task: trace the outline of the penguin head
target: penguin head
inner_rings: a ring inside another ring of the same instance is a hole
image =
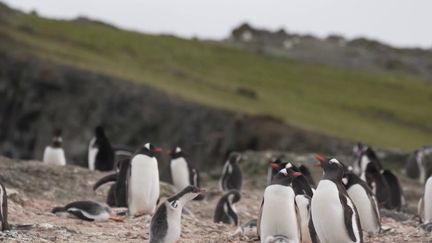
[[[170,156],[174,159],[176,158],[185,157],[185,153],[183,151],[179,146],[175,146],[175,147],[166,151],[166,154]]]
[[[230,154],[228,160],[229,163],[232,164],[239,163],[241,159],[241,154],[237,152],[234,152]]]
[[[286,186],[290,185],[294,178],[303,175],[299,172],[295,171],[291,168],[283,168],[274,176],[271,182],[271,185],[276,184],[284,185]]]
[[[288,162],[287,164],[286,162],[285,168],[294,170],[295,171],[300,172],[300,170],[297,166],[290,162]]]
[[[239,191],[235,190],[230,190],[232,191],[227,192],[225,196],[227,199],[231,204],[236,203],[241,200],[241,193],[240,195]]]
[[[137,153],[138,154],[142,154],[146,155],[150,157],[156,157],[154,156],[162,151],[161,148],[153,146],[151,143],[147,143],[142,146]]]
[[[281,169],[283,169],[287,163],[285,162],[283,162],[282,156],[278,156],[280,157],[274,157],[269,160],[269,162],[268,162],[273,169],[273,170],[278,171]]]
[[[318,161],[317,166],[319,166],[323,169],[324,173],[324,177],[333,180],[341,181],[344,173],[345,168],[343,164],[336,159],[334,158],[327,158],[317,154],[316,156],[315,154],[315,159]]]
[[[190,185],[186,187],[181,191],[175,195],[167,199],[168,203],[170,203],[172,207],[176,208],[177,207],[176,205],[177,201],[179,201],[183,203],[183,204],[193,199],[199,195],[201,193],[205,191],[193,185]]]
[[[95,128],[95,136],[98,138],[105,137],[105,132],[103,126],[99,125]]]
[[[53,136],[51,144],[52,147],[59,148],[62,146],[62,139],[61,135],[62,133],[61,129],[56,129],[53,134]]]

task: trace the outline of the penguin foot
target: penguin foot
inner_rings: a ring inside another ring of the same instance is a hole
[[[109,219],[114,221],[117,222],[124,222],[124,219],[120,217],[116,216],[110,216],[110,218]]]
[[[134,218],[137,218],[145,215],[145,212],[143,211],[139,211],[134,214],[133,215]]]

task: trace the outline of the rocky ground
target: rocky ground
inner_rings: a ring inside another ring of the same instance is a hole
[[[93,182],[105,174],[98,172],[91,172],[83,168],[71,166],[51,168],[37,161],[23,162],[0,158],[0,181],[4,183],[9,195],[9,222],[13,225],[32,225],[29,230],[13,230],[0,233],[0,241],[5,242],[142,242],[148,241],[148,235],[150,217],[127,218],[122,222],[103,222],[99,223],[87,222],[72,218],[57,217],[49,212],[53,207],[75,200],[90,199],[102,202],[108,186],[105,186],[96,193],[92,191]],[[207,189],[207,199],[201,202],[193,201],[187,207],[193,214],[184,215],[182,220],[182,234],[180,242],[251,242],[255,240],[240,236],[232,236],[236,229],[232,226],[221,225],[212,223],[213,211],[220,194],[215,180],[207,179],[203,186]],[[384,233],[372,236],[365,234],[365,242],[432,242],[432,235],[421,231],[418,227],[418,223],[412,219],[400,222],[384,216],[382,220],[385,229]],[[257,217],[264,185],[264,175],[253,178],[248,176],[245,183],[245,189],[242,193],[242,198],[237,207],[242,223]],[[163,183],[162,188],[163,195],[169,195],[169,185]]]

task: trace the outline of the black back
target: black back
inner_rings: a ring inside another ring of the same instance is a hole
[[[114,151],[108,139],[105,134],[105,132],[102,126],[98,126],[95,130],[96,139],[95,144],[98,148],[98,153],[96,154],[95,163],[95,168],[96,170],[105,171],[109,171],[113,170],[114,166]]]
[[[115,190],[115,198],[116,206],[119,207],[128,207],[127,198],[128,197],[127,192],[128,192],[127,187],[128,176],[130,176],[129,171],[130,173],[130,166],[131,160],[129,159],[125,159],[121,161],[120,160],[119,165],[120,168],[117,174],[117,180]]]
[[[227,162],[226,163],[226,170],[223,171],[221,182],[222,184],[222,189],[225,191],[234,190],[241,191],[242,185],[242,174],[238,161],[239,160],[237,156],[241,156],[240,155],[236,153],[232,153],[234,154],[231,154]],[[229,169],[227,168],[231,167],[231,173]]]
[[[188,163],[189,168],[190,184],[199,188],[200,186],[200,176],[198,171],[195,167],[191,166]],[[206,197],[202,193],[193,199],[198,201],[200,200],[202,200]]]
[[[76,201],[70,203],[63,207],[57,207],[53,208],[52,213],[63,212],[67,212],[81,219],[88,221],[94,221],[94,219],[88,217],[80,211],[71,210],[69,209],[75,208],[84,211],[89,214],[92,215],[97,215],[102,213],[108,211],[108,209],[100,204],[93,201]]]
[[[301,164],[302,165],[298,166],[299,170],[305,178],[311,187],[315,187],[316,185],[311,174],[309,170],[305,165]]]
[[[233,220],[235,225],[237,226],[238,224],[238,217],[236,213],[234,211],[231,204],[228,199],[229,199],[230,194],[234,196],[232,203],[236,203],[240,200],[241,196],[239,192],[234,190],[232,190],[227,193],[221,197],[217,204],[214,215],[214,222],[217,223],[221,222],[225,224],[229,224],[231,223],[231,219]],[[225,207],[227,210],[227,212],[225,212]]]
[[[372,190],[375,186],[375,195],[379,205],[382,207],[388,208],[392,208],[391,204],[390,195],[390,189],[388,184],[384,177],[373,163],[369,163],[367,167],[366,172],[366,181],[369,186]]]
[[[3,193],[3,197],[1,198],[0,199],[0,206],[2,210],[0,213],[0,217],[1,231],[9,230],[10,228],[8,222],[8,210],[7,197],[7,193],[5,188],[3,184],[1,182],[0,185],[0,191],[1,189]]]
[[[166,202],[160,205],[157,209],[151,220],[150,229],[150,243],[161,243],[168,231],[167,210]]]
[[[389,189],[390,199],[388,203],[389,210],[390,209],[392,209],[401,210],[402,204],[402,189],[399,182],[398,178],[389,170],[383,170],[382,174],[386,181]]]

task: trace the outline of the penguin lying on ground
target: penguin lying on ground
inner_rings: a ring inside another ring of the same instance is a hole
[[[66,165],[66,160],[64,151],[62,147],[62,143],[61,130],[56,130],[54,133],[52,140],[52,143],[45,148],[43,156],[43,162],[50,165],[58,165],[62,166]]]
[[[241,154],[236,152],[234,152],[229,155],[229,157],[224,166],[223,169],[220,181],[220,187],[223,192],[226,192],[232,190],[236,190],[240,192],[242,187],[242,173],[239,164],[239,162],[241,158]]]
[[[221,197],[217,204],[214,215],[214,222],[217,223],[233,224],[237,226],[239,222],[237,212],[236,212],[234,204],[241,200],[241,196],[239,192],[235,190],[232,190],[227,193]]]
[[[291,169],[284,168],[273,178],[271,185],[267,186],[265,190],[258,220],[258,235],[261,239],[261,242],[265,242],[268,237],[275,235],[284,235],[293,242],[300,242],[301,235],[296,212],[295,197],[294,191],[290,185],[294,178],[301,175],[301,172],[296,172]]]
[[[324,172],[322,179],[319,182],[311,203],[311,212],[313,224],[316,232],[321,243],[334,243],[338,242],[349,243],[363,243],[363,235],[358,212],[342,183],[342,179],[344,171],[343,165],[337,160],[333,158],[331,159],[316,155],[319,165],[323,168]]]
[[[1,182],[0,184],[0,231],[1,231],[9,230],[10,228],[8,222],[8,214],[7,193],[5,188]]]
[[[57,215],[67,213],[76,217],[83,220],[90,221],[106,221],[111,220],[118,221],[122,221],[122,219],[112,214],[109,208],[102,205],[96,202],[92,201],[76,201],[70,203],[63,207],[57,207],[53,208],[51,212]]]
[[[190,165],[186,159],[186,155],[180,147],[176,145],[176,147],[172,149],[167,151],[167,154],[171,156],[170,167],[171,176],[173,181],[174,187],[176,188],[176,192],[180,191],[189,185],[193,185],[199,187],[200,178],[197,169]],[[200,200],[204,199],[204,195],[201,194],[193,200]]]
[[[150,243],[167,243],[176,242],[179,240],[181,232],[181,220],[182,210],[186,203],[191,200],[203,191],[199,188],[189,185],[181,191],[175,195],[169,198],[164,202],[160,204],[156,211],[151,220],[150,229]]]
[[[363,230],[369,233],[379,233],[381,229],[380,210],[379,212],[378,204],[372,191],[365,181],[361,180],[360,177],[349,171],[345,171],[343,176],[342,181],[347,191],[349,196],[352,200],[358,211],[360,220],[361,226]]]

